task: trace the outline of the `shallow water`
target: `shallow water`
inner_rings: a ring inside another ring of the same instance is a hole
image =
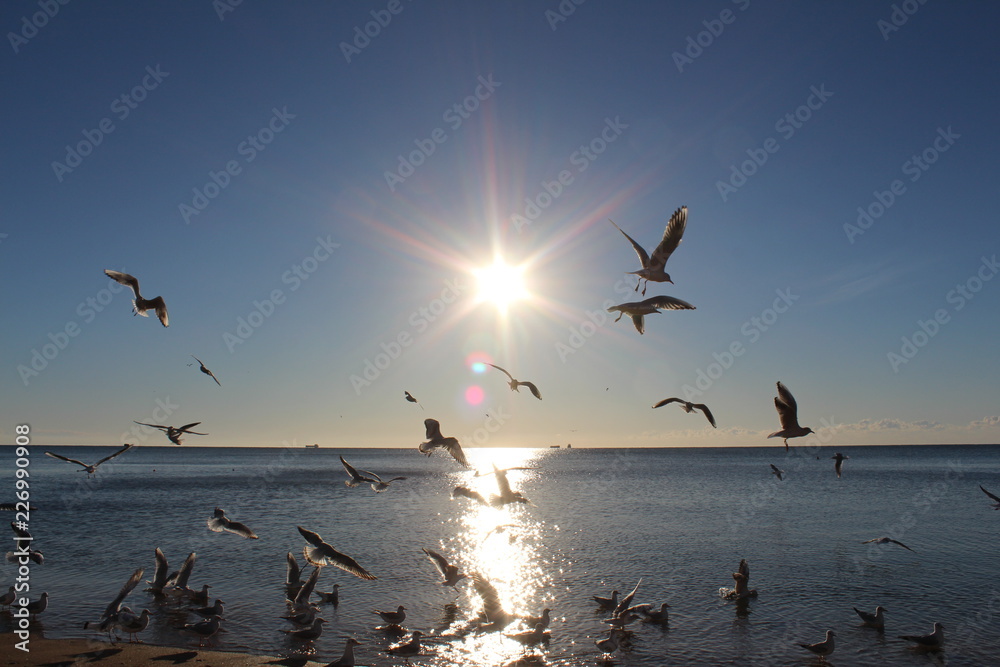
[[[414,450],[137,448],[99,469],[90,482],[75,466],[43,456],[42,448],[32,448],[30,470],[33,546],[45,552],[45,564],[30,569],[31,600],[48,591],[50,606],[32,627],[33,637],[87,637],[83,622],[95,621],[136,567],[152,579],[155,547],[161,547],[174,569],[192,551],[199,554],[189,586],[208,584],[225,605],[225,632],[211,641],[214,648],[335,660],[347,636],[359,639],[358,663],[379,666],[403,663],[384,652],[397,638],[375,628],[382,623],[370,610],[407,607],[407,629],[442,635],[414,662],[426,665],[502,665],[525,652],[500,633],[464,634],[481,603],[468,579],[449,589],[420,548],[438,549],[468,572],[480,572],[494,584],[507,611],[535,615],[552,608],[551,641],[538,649],[552,665],[596,664],[601,653],[593,643],[608,631],[590,596],[629,591],[642,579],[635,602],[671,603],[669,627],[633,623],[630,643],[615,655],[618,665],[706,664],[809,665],[817,661],[797,644],[821,641],[827,628],[838,633],[833,665],[980,665],[994,662],[1000,645],[1000,592],[995,585],[1000,518],[978,485],[1000,494],[999,446],[838,447],[848,455],[841,480],[834,474],[831,448],[639,449],[468,449],[475,467],[538,466],[538,470],[510,471],[508,479],[534,503],[496,510],[449,494],[456,483],[472,486],[488,497],[497,490],[493,475],[474,477],[440,452],[427,459]],[[324,605],[325,633],[312,643],[292,640],[283,635],[285,556],[290,550],[305,567],[297,524],[314,531],[379,577],[367,582],[333,567],[323,568],[317,588],[342,587],[339,609]],[[154,615],[142,637],[147,643],[197,646],[175,627],[194,620],[184,603],[156,600],[140,586],[125,602],[135,610],[147,607]],[[341,453],[352,465],[388,477],[406,475],[383,494],[345,487]],[[719,597],[742,557],[748,560],[758,597],[743,605]],[[897,634],[926,634],[935,620],[944,624],[948,645],[938,654],[916,654]],[[216,505],[257,532],[259,541],[207,530],[206,523]],[[885,634],[861,627],[852,606],[871,612],[877,604],[887,608]],[[10,485],[0,500],[13,500],[13,448],[1,448],[0,483]],[[62,447],[59,453],[86,461],[100,459],[114,448]],[[887,534],[915,549],[860,543]],[[3,562],[0,588],[13,584],[16,566]],[[0,632],[12,629],[12,616],[0,611]],[[769,462],[787,471],[785,482],[771,476]]]

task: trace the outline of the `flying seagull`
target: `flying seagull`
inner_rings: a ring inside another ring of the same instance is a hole
[[[199,363],[200,367],[200,371],[205,374],[210,376],[217,384],[217,385],[221,386],[221,384],[217,378],[211,370],[206,367],[202,361],[193,355],[190,355]]]
[[[441,447],[446,449],[452,456],[457,461],[464,467],[469,467],[469,463],[461,446],[457,439],[453,437],[444,437],[441,432],[440,424],[437,420],[428,418],[424,420],[427,442],[422,443],[417,447],[420,452],[430,456],[434,448]]]
[[[783,478],[784,471],[783,471],[773,464],[770,464],[771,469],[773,474],[781,481]]]
[[[215,532],[228,532],[236,534],[248,539],[258,539],[258,536],[248,527],[242,523],[234,521],[225,516],[225,510],[216,507],[212,518],[208,519],[207,524],[208,528]]]
[[[154,309],[158,319],[165,328],[169,326],[167,309],[161,295],[149,300],[145,299],[140,295],[139,284],[138,280],[133,276],[129,274],[111,270],[104,270],[106,275],[121,284],[130,287],[134,293],[133,308],[134,313],[148,318],[147,311],[150,309]]]
[[[454,488],[452,492],[452,498],[465,497],[474,500],[481,505],[486,505],[488,504],[485,498],[480,493],[465,486],[459,485]]]
[[[123,448],[111,454],[91,465],[86,464],[78,460],[69,458],[49,451],[44,452],[47,456],[82,466],[82,471],[86,471],[89,476],[94,474],[98,466],[128,451],[136,445],[131,444],[125,444]]]
[[[667,260],[680,243],[686,227],[687,217],[687,207],[683,206],[674,212],[666,226],[662,239],[650,257],[644,249],[615,223],[610,221],[630,242],[639,258],[642,266],[641,270],[628,273],[639,277],[635,291],[639,290],[639,284],[646,281],[641,294],[645,295],[648,281],[673,283],[669,274],[664,271]]]
[[[515,503],[530,504],[530,502],[522,493],[512,491],[510,484],[506,476],[506,472],[515,468],[503,469],[497,469],[494,463],[494,474],[500,493],[499,495],[491,495],[489,504],[494,507],[501,507],[505,505]]]
[[[362,579],[371,580],[378,579],[361,566],[352,558],[336,550],[322,539],[318,534],[298,526],[297,529],[309,544],[305,546],[303,552],[306,559],[310,564],[320,567],[331,564]]]
[[[662,400],[652,406],[655,409],[671,403],[677,402],[682,409],[687,413],[691,413],[695,409],[702,411],[712,426],[716,428],[716,422],[714,417],[708,407],[703,404],[696,404],[674,397]]]
[[[1000,510],[1000,497],[999,497],[988,491],[980,484],[980,489],[992,500],[994,501],[994,510]]]
[[[345,485],[352,488],[365,483],[370,484],[372,489],[378,493],[385,491],[393,481],[406,480],[406,476],[400,477],[394,477],[384,482],[377,474],[367,471],[359,471],[352,466],[341,456],[340,461],[351,478],[345,481]]]
[[[878,538],[874,538],[861,542],[863,544],[872,543],[879,544],[879,545],[892,543],[911,551],[915,551],[914,550],[902,543],[896,540],[892,539],[888,537],[880,537]]]
[[[504,373],[510,379],[508,383],[511,390],[519,392],[519,387],[524,386],[529,389],[533,396],[540,400],[542,399],[541,395],[534,383],[526,381],[522,381],[515,379],[507,370],[491,363],[488,365]]]
[[[491,632],[505,629],[511,623],[515,620],[516,616],[505,611],[502,605],[498,591],[486,577],[478,573],[473,573],[471,577],[476,592],[483,601],[484,607],[481,615],[485,617],[486,623],[479,625],[479,632]]]
[[[798,644],[803,648],[823,658],[833,653],[835,647],[834,642],[835,632],[828,630],[824,641],[812,644]]]
[[[621,304],[607,308],[608,312],[620,312],[615,322],[619,321],[624,315],[629,315],[640,335],[644,333],[644,316],[661,312],[661,310],[681,310],[696,309],[693,305],[679,299],[668,296],[655,296],[640,302],[631,302]]]
[[[409,392],[404,390],[404,398],[409,402],[417,404],[423,410],[422,406],[416,398],[412,396]]]
[[[916,648],[928,650],[935,650],[940,648],[944,645],[943,624],[936,622],[933,625],[933,632],[927,635],[918,636],[908,635],[900,635],[899,638],[916,643]]]
[[[864,626],[875,628],[880,630],[884,630],[884,608],[880,606],[877,606],[874,614],[869,613],[858,609],[855,606],[853,609],[861,619]]]
[[[804,436],[814,432],[811,428],[801,427],[797,420],[797,403],[789,390],[779,381],[777,385],[778,396],[774,400],[781,426],[781,430],[771,433],[768,438],[780,437],[784,439],[787,452],[789,446],[786,439]]]
[[[176,445],[181,445],[183,441],[181,436],[189,434],[198,435],[209,435],[206,433],[200,433],[189,430],[202,422],[195,422],[177,428],[170,426],[154,425],[135,421],[134,423],[150,427],[159,429],[165,432],[169,440]]]
[[[848,456],[846,456],[839,452],[830,458],[835,460],[835,469],[838,479],[841,478],[842,469],[844,460],[851,458]]]
[[[458,582],[467,577],[464,573],[461,573],[458,567],[449,563],[445,557],[431,549],[423,548],[422,550],[438,569],[444,578],[442,585],[456,588]]]

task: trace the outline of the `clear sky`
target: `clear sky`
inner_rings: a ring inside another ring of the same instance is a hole
[[[189,436],[187,445],[414,446],[424,439],[422,419],[432,417],[467,446],[683,446],[776,445],[775,381],[784,381],[799,401],[800,419],[830,444],[993,443],[1000,441],[997,189],[997,26],[1000,10],[994,3],[896,2],[508,2],[71,2],[11,0],[3,10],[0,262],[2,321],[0,442],[13,442],[15,423],[31,423],[36,444],[168,444],[162,434],[128,433],[133,420],[178,425],[199,421],[208,437]],[[647,316],[645,335],[607,317],[606,305],[635,300],[636,255],[608,218],[652,250],[672,212],[688,206],[688,229],[667,267],[675,283],[650,283],[646,297],[668,293],[697,308]],[[521,267],[529,296],[502,308],[480,297],[475,272],[497,258]],[[132,316],[129,290],[113,291],[104,268],[134,274],[145,297],[164,296],[171,326]],[[477,372],[474,361],[491,361],[538,385],[544,400],[509,390],[499,371]],[[720,428],[673,406],[652,410],[652,403],[674,395],[709,404]],[[223,386],[198,372],[192,353],[216,373]]]

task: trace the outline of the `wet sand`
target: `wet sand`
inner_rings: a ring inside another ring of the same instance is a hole
[[[20,639],[13,633],[0,634],[0,666],[45,665],[49,667],[91,664],[101,667],[133,667],[139,665],[180,665],[226,667],[269,665],[284,665],[290,667],[320,667],[341,656],[332,656],[329,660],[317,662],[300,658],[283,658],[272,656],[261,656],[242,653],[207,650],[187,647],[176,647],[121,643],[115,644],[87,639],[51,639],[31,638],[28,644],[30,652],[26,653],[14,647]]]

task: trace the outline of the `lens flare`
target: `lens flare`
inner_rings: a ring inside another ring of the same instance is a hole
[[[486,370],[487,364],[492,362],[492,357],[484,352],[474,352],[467,355],[465,362],[468,367],[475,373],[480,374]]]
[[[484,400],[484,393],[482,388],[476,385],[472,385],[467,388],[465,392],[465,400],[471,405],[478,405]]]

